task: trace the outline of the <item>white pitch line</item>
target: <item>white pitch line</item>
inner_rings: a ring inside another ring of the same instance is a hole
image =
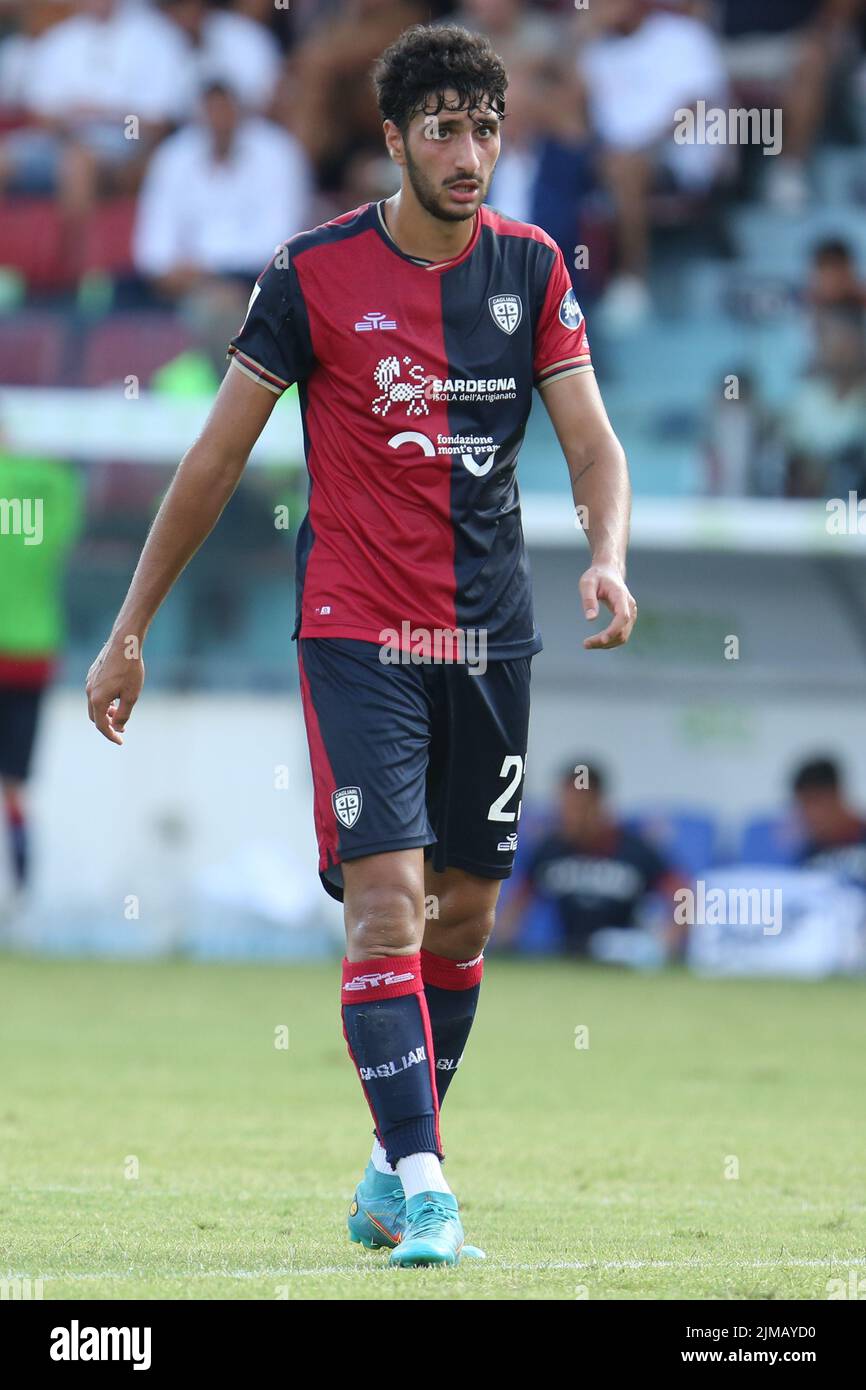
[[[496,1260],[470,1261],[461,1264],[461,1268],[473,1267],[504,1272],[511,1271],[542,1271],[569,1270],[578,1271],[664,1269],[714,1272],[741,1269],[833,1268],[851,1268],[866,1265],[866,1257],[830,1259],[812,1259],[796,1258],[785,1260],[725,1261],[722,1269],[715,1263],[704,1261],[644,1261],[640,1260],[593,1262],[567,1262],[547,1261],[510,1263]],[[339,1265],[283,1270],[216,1270],[192,1272],[161,1271],[145,1274],[135,1270],[55,1274],[39,1276],[45,1282],[63,1280],[89,1280],[162,1279],[186,1281],[216,1278],[277,1280],[297,1277],[374,1275],[388,1272],[389,1266],[384,1264],[367,1268]],[[34,1278],[29,1274],[9,1274],[7,1278]]]
[[[657,1261],[623,1260],[624,1261],[588,1262],[545,1262],[506,1264],[494,1263],[494,1267],[505,1269],[580,1269],[584,1270],[603,1269],[609,1270],[662,1268],[702,1270],[712,1271],[719,1268],[719,1262],[695,1261]],[[790,1260],[750,1261],[723,1261],[724,1268],[741,1269],[816,1267],[825,1268],[860,1266],[866,1264],[866,1259],[859,1257],[849,1259],[837,1258],[826,1260],[819,1260],[795,1258]]]
[[[121,1183],[127,1187],[133,1187],[137,1180],[121,1179],[115,1184],[98,1187],[90,1186],[77,1186],[58,1184],[52,1184],[35,1187],[10,1187],[6,1189],[10,1194],[33,1196],[46,1193],[65,1193],[75,1195],[91,1195],[96,1196],[106,1193],[118,1193]],[[146,1197],[163,1197],[195,1199],[199,1197],[214,1197],[222,1194],[215,1190],[201,1194],[185,1189],[145,1190]]]

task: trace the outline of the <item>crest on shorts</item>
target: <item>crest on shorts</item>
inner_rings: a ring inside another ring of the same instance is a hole
[[[490,311],[494,321],[500,329],[509,335],[513,334],[521,321],[523,310],[522,301],[519,296],[511,294],[500,294],[489,298],[488,302]]]
[[[348,786],[337,789],[333,794],[331,798],[335,816],[342,825],[348,829],[352,828],[358,820],[362,806],[362,796],[361,789],[356,786]]]

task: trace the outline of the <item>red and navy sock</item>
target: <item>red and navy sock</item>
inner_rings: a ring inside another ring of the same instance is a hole
[[[7,830],[11,852],[15,882],[18,887],[23,887],[27,881],[29,865],[29,849],[28,828],[21,799],[13,791],[7,790],[4,796],[4,802]]]
[[[432,1028],[438,1098],[440,1107],[463,1053],[473,1023],[478,1002],[483,971],[483,955],[467,961],[457,961],[440,956],[422,948],[420,955],[424,989]]]
[[[443,1159],[439,1125],[439,1110],[433,1063],[433,1044],[419,953],[409,956],[376,958],[358,962],[343,961],[342,1005],[343,1033],[369,1105],[376,1130],[392,1167],[402,1158],[415,1153],[431,1152]]]

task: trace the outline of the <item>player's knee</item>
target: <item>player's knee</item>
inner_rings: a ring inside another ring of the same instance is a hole
[[[470,959],[480,954],[484,949],[493,932],[495,920],[495,908],[485,906],[453,918],[446,918],[438,924],[437,941],[441,949],[439,953],[448,955],[452,959]],[[432,937],[429,922],[425,934],[425,945]]]
[[[424,899],[416,892],[402,885],[367,887],[346,904],[346,923],[347,943],[351,959],[373,958],[420,949],[424,923]]]

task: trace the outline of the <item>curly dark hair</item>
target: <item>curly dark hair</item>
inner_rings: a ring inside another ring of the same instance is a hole
[[[502,118],[508,79],[504,65],[487,38],[457,25],[417,25],[407,29],[385,50],[374,66],[373,79],[382,120],[392,120],[404,135],[412,117],[424,108],[431,94],[437,98],[436,115],[445,108],[444,91],[451,88],[459,94],[461,108],[468,105],[468,111],[480,109],[486,100]]]

